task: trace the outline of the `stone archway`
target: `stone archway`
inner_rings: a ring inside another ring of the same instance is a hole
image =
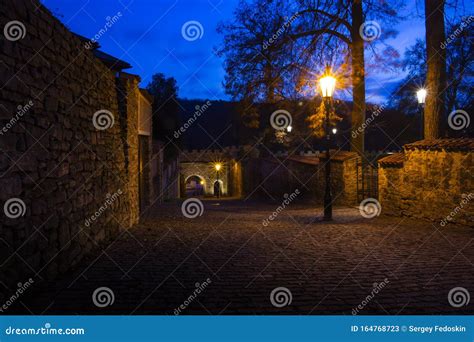
[[[197,175],[191,175],[186,178],[184,183],[185,187],[185,196],[188,197],[197,197],[205,195],[205,187],[206,183],[204,177]]]

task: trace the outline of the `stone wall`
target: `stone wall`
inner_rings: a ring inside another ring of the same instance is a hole
[[[25,36],[17,40],[8,40],[3,34],[0,41],[1,79],[0,104],[0,202],[3,209],[0,228],[0,265],[1,283],[7,286],[29,278],[50,278],[76,264],[83,256],[106,240],[113,238],[121,229],[125,229],[138,220],[137,152],[136,81],[127,77],[116,79],[115,74],[93,55],[92,51],[84,48],[83,42],[73,34],[36,0],[18,0],[8,6],[0,6],[0,21],[2,29],[10,21],[20,21],[25,27]],[[106,129],[96,128],[99,120],[93,120],[94,114],[102,109],[108,111],[104,118],[109,120]],[[14,205],[20,210],[18,216]]]
[[[254,181],[251,188],[245,188],[245,193],[250,194],[254,197],[269,198],[280,198],[285,195],[294,192],[297,188],[300,193],[297,199],[304,200],[310,199],[321,203],[324,196],[325,186],[325,163],[326,159],[322,155],[317,157],[305,156],[292,156],[259,158],[247,163],[247,167],[251,169],[257,169],[260,171],[254,173]],[[357,162],[359,157],[356,153],[341,151],[338,152],[332,151],[331,160],[331,187],[334,203],[340,205],[357,205]],[[258,166],[253,165],[255,162]]]
[[[379,197],[383,213],[394,215],[401,215],[415,217],[433,221],[439,226],[444,226],[449,222],[474,226],[474,162],[473,158],[474,144],[474,139],[441,139],[431,141],[425,140],[404,146],[403,153],[383,158],[379,161]]]

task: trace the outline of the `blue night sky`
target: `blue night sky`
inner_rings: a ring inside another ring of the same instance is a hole
[[[222,37],[215,31],[219,22],[231,19],[238,0],[103,0],[99,1],[83,0],[43,0],[44,4],[72,31],[87,37],[93,37],[107,22],[107,17],[111,17],[121,12],[122,16],[98,41],[103,51],[128,62],[134,67],[126,71],[140,75],[142,79],[142,86],[146,86],[154,73],[160,72],[177,79],[180,98],[189,98],[228,99],[222,85],[224,77],[223,61],[215,55],[214,48],[221,45]],[[424,37],[424,23],[422,18],[424,11],[422,1],[409,0],[410,5],[407,9],[412,17],[398,25],[399,34],[397,38],[388,42],[402,54],[407,46],[412,45],[416,39]],[[367,76],[367,96],[369,102],[379,102],[383,101],[403,75],[399,73],[383,73],[371,74],[369,69]],[[202,24],[204,31],[202,38],[194,41],[186,41],[181,34],[181,28],[184,23],[194,19]]]

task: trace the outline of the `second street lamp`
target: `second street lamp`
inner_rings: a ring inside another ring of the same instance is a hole
[[[215,166],[216,174],[216,178],[217,188],[216,186],[213,188],[218,190],[216,192],[217,198],[220,198],[220,191],[221,193],[219,178],[219,172],[221,168],[221,164],[220,163],[216,163]]]
[[[326,153],[325,176],[326,186],[325,184],[324,207],[324,220],[328,221],[332,219],[332,205],[331,182],[331,170],[330,147],[330,112],[331,100],[335,89],[336,83],[336,79],[330,74],[330,70],[328,67],[325,74],[320,80],[320,84],[325,110],[325,125],[324,125],[326,137]]]
[[[420,107],[420,139],[421,141],[424,137],[424,133],[423,129],[424,125],[424,110],[427,93],[426,89],[422,88],[416,92],[418,103]]]

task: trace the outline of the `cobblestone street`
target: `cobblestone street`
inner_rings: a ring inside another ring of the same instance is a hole
[[[451,314],[474,313],[473,300],[467,307],[455,308],[448,303],[448,293],[454,286],[474,290],[474,231],[468,227],[437,227],[428,222],[394,217],[362,218],[356,209],[335,208],[335,221],[331,223],[320,222],[321,209],[292,204],[265,227],[262,223],[279,205],[232,201],[204,201],[204,214],[192,220],[182,216],[179,203],[167,204],[153,208],[147,221],[123,233],[102,251],[85,260],[76,270],[51,283],[37,281],[17,305],[11,309],[11,313],[59,314],[172,314],[182,305],[181,314],[349,314],[360,304],[359,314]],[[98,287],[109,287],[116,297],[113,305],[100,309],[92,303],[92,293]],[[272,305],[269,294],[277,287],[284,287],[290,290],[293,299],[289,305],[279,308]],[[383,281],[385,285],[373,298],[367,299],[375,287]],[[205,281],[210,282],[195,298],[188,299]]]

